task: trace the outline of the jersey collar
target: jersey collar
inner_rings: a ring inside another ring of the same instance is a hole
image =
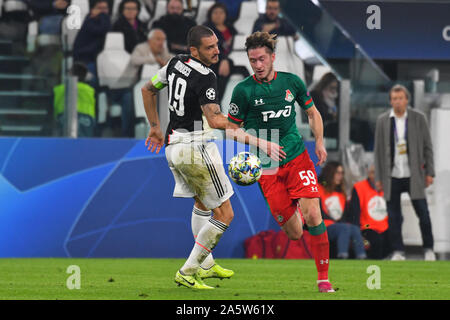
[[[209,74],[212,70],[204,64],[199,60],[189,55],[189,57],[185,64],[193,68],[203,75],[205,75]]]
[[[275,71],[274,76],[274,77],[271,81],[267,82],[261,82],[261,81],[257,79],[255,74],[252,75],[253,79],[259,84],[263,84],[263,83],[267,84],[271,84],[275,79],[276,81],[277,75],[277,71]]]

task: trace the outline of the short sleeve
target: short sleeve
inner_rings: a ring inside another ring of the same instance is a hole
[[[238,85],[233,90],[232,96],[229,107],[228,114],[228,120],[231,122],[239,125],[245,120],[248,108],[248,100],[242,86]]]
[[[306,86],[302,80],[297,76],[292,74],[293,78],[294,86],[296,90],[296,100],[302,109],[306,110],[314,105],[314,102],[306,87]]]
[[[170,60],[168,63],[157,71],[156,75],[153,76],[151,80],[153,86],[159,90],[163,89],[168,83],[167,74],[167,70],[169,63],[170,65]]]
[[[214,73],[210,72],[209,74],[200,78],[201,79],[199,84],[198,85],[199,90],[198,93],[198,97],[200,106],[207,104],[214,103],[219,104],[217,85],[217,81],[216,77]]]

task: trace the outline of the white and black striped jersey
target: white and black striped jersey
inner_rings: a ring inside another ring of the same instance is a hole
[[[168,85],[168,94],[170,114],[170,121],[166,131],[165,144],[170,144],[170,135],[174,130],[178,130],[191,132],[203,130],[203,125],[201,105],[212,103],[219,104],[218,97],[216,76],[213,71],[198,60],[189,55],[178,55],[173,58],[163,67],[158,72],[152,79],[152,83],[158,90]]]

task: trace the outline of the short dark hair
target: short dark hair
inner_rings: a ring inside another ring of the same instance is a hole
[[[180,3],[184,6],[183,0],[174,0]],[[173,1],[171,0],[166,0],[166,7],[169,5],[170,1]]]
[[[99,3],[106,2],[108,4],[108,8],[110,8],[110,1],[106,0],[92,0],[88,3],[90,3],[90,9],[92,9]]]
[[[80,62],[74,62],[72,67],[71,70],[71,74],[78,77],[78,81],[83,82],[85,81],[88,71],[87,67],[84,63]]]
[[[267,32],[262,32],[258,31],[256,32],[255,32],[246,39],[245,47],[247,52],[247,54],[250,49],[260,48],[261,47],[265,47],[272,53],[275,51],[276,47],[276,42],[277,42],[276,38],[277,34],[270,34]]]
[[[201,43],[201,39],[205,37],[209,37],[215,35],[214,31],[206,26],[198,25],[193,27],[189,30],[187,37],[187,43],[188,47],[194,47],[198,49],[200,47]]]
[[[119,13],[122,14],[123,14],[125,4],[131,2],[136,4],[137,5],[138,13],[140,12],[141,8],[141,3],[137,0],[122,0],[119,6]]]

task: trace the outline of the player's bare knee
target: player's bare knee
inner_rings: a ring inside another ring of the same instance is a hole
[[[302,206],[302,210],[305,221],[308,226],[315,226],[319,224],[322,220],[321,213],[319,205],[313,202],[312,202],[307,206]]]
[[[282,228],[286,234],[289,239],[295,241],[300,239],[302,235],[303,231],[301,228],[291,227],[293,226],[284,225]]]
[[[292,231],[288,234],[288,238],[291,240],[297,241],[298,240],[302,237],[302,232],[303,234],[302,230],[294,230]]]

